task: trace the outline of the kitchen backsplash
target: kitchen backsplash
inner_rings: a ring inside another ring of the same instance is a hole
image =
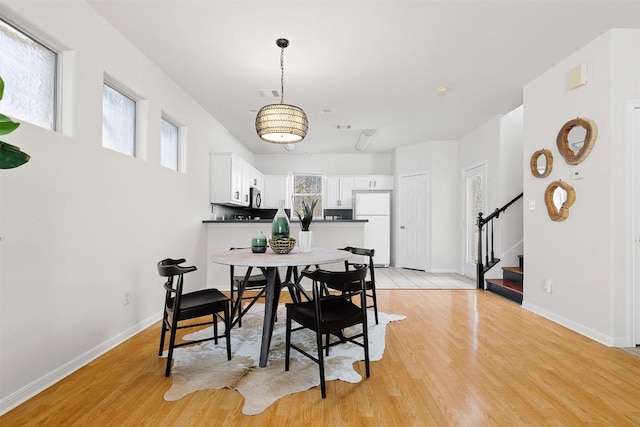
[[[231,220],[236,218],[249,219],[273,219],[278,209],[257,209],[237,207],[215,204],[211,204],[211,220]],[[315,218],[319,220],[323,219],[340,220],[338,219],[349,220],[353,219],[353,211],[350,209],[325,209],[323,218]],[[285,209],[289,218],[296,220],[295,213],[292,218],[290,209]]]

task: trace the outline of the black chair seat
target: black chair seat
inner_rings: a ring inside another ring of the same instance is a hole
[[[251,275],[248,279],[244,290],[250,290],[262,288],[266,285],[267,280],[263,273],[256,275]],[[236,288],[239,283],[244,281],[245,277],[244,275],[234,275],[232,280],[236,283]]]
[[[322,313],[322,318],[320,324],[322,334],[342,329],[362,323],[362,311],[360,307],[344,299],[320,300],[320,309]],[[313,301],[308,301],[298,304],[286,304],[292,319],[301,325],[308,328],[316,328],[316,322],[315,309]]]
[[[206,289],[182,295],[178,320],[190,319],[211,314],[212,310],[216,311],[220,311],[224,309],[224,305],[228,304],[229,298],[217,289]],[[174,297],[170,299],[170,304],[173,305],[174,301]]]

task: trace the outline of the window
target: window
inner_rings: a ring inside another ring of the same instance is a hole
[[[5,91],[2,103],[2,112],[20,121],[28,122],[54,131],[56,127],[56,85],[57,53],[50,49],[16,28],[0,19],[0,74],[5,83]]]
[[[320,174],[293,174],[293,214],[296,219],[295,212],[300,212],[302,215],[302,200],[309,206],[316,198],[318,202],[314,210],[314,217],[322,217],[323,213],[322,190],[322,180],[323,176]]]
[[[179,150],[178,127],[163,118],[161,121],[161,166],[178,171],[178,156]]]
[[[126,95],[105,83],[103,89],[103,124],[102,143],[104,147],[116,151],[135,157],[136,115],[136,102]]]

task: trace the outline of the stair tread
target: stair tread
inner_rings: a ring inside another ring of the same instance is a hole
[[[487,282],[496,285],[504,287],[521,294],[523,293],[523,285],[509,280],[501,279],[486,279]]]
[[[519,267],[502,267],[503,270],[509,271],[514,273],[523,274],[523,268]]]

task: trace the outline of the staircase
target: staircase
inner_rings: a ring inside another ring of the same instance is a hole
[[[503,279],[486,279],[486,285],[485,289],[493,292],[520,304],[522,303],[523,295],[523,256],[519,255],[519,267],[503,267]]]

